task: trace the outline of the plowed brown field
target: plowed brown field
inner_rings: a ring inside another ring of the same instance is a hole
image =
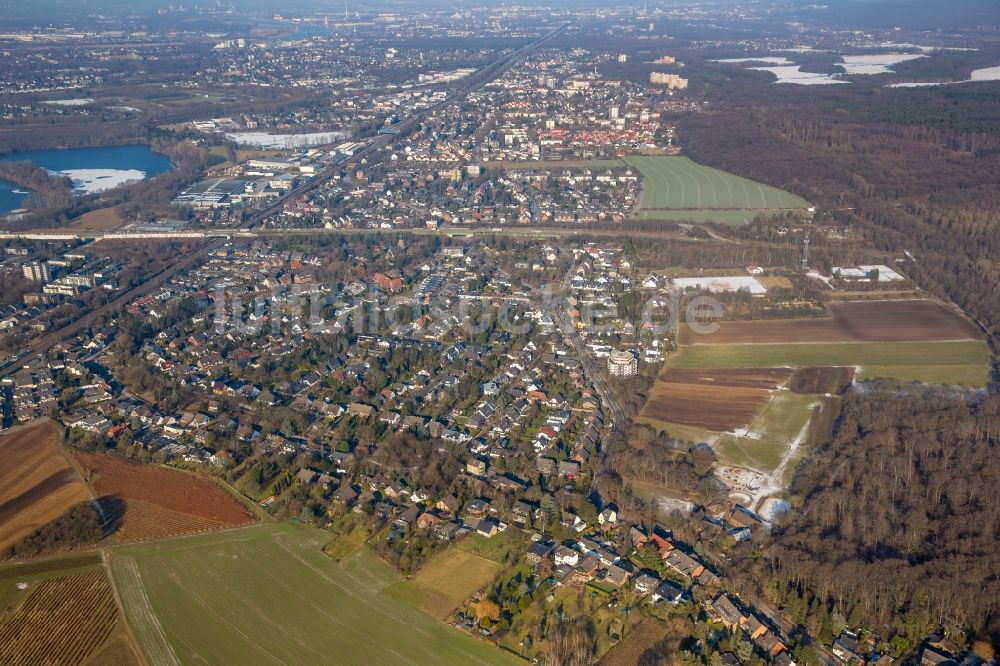
[[[680,327],[679,340],[682,345],[760,344],[765,343],[908,342],[949,341],[981,338],[981,333],[973,323],[952,309],[931,300],[885,300],[881,301],[857,301],[828,303],[830,317],[802,319],[720,322],[718,330],[710,334],[701,335],[693,333],[685,324]]]
[[[106,509],[121,524],[114,537],[117,542],[132,542],[232,527],[253,523],[254,517],[223,489],[209,480],[160,467],[133,462],[120,457],[74,451],[73,455],[80,464]]]
[[[717,432],[724,432],[743,427],[750,422],[768,400],[772,391],[786,382],[792,374],[791,369],[782,368],[706,370],[666,370],[661,374],[639,416],[646,419],[702,428]]]
[[[90,498],[88,491],[60,449],[61,429],[52,421],[39,421],[0,437],[0,549],[13,544],[61,515],[75,505]]]
[[[797,370],[788,385],[791,390],[797,393],[808,394],[831,394],[838,395],[844,392],[854,379],[855,369],[848,367],[813,367]]]

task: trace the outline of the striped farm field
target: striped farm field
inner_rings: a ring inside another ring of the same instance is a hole
[[[843,366],[860,367],[859,378],[866,379],[881,378],[949,384],[958,384],[973,388],[984,387],[988,379],[990,356],[988,346],[980,340],[945,342],[847,343],[798,343],[699,345],[684,347],[667,361],[666,368],[699,369],[781,367],[800,368],[826,366]]]
[[[221,487],[210,480],[161,467],[137,463],[118,456],[73,451],[73,455],[97,494],[106,514],[119,525],[113,539],[119,543],[139,541],[221,529],[250,524],[256,520],[242,505]]]
[[[0,595],[6,608],[0,610],[0,663],[11,665],[113,663],[121,665],[136,665],[138,661],[124,632],[124,627],[106,571],[100,567],[98,558],[93,558],[93,564],[85,564],[78,560],[56,560],[24,566],[15,566],[0,570]],[[100,657],[116,654],[114,662]],[[63,564],[70,568],[60,570]]]
[[[60,446],[62,431],[53,421],[40,420],[10,430],[0,438],[0,512],[0,549],[12,545],[61,515],[75,505],[90,498],[88,490],[65,456]]]
[[[525,663],[492,645],[442,623],[414,606],[411,594],[400,599],[390,591],[401,579],[366,546],[354,548],[338,562],[323,554],[323,545],[330,540],[330,533],[292,523],[271,523],[240,529],[116,547],[110,564],[129,620],[151,666],[187,664],[328,664],[342,666],[470,664],[480,666],[512,666]],[[455,554],[443,563],[468,561],[464,554]],[[481,580],[487,580],[492,563],[486,563]],[[433,579],[448,584],[444,575],[434,571]],[[460,586],[465,574],[455,571]]]
[[[982,335],[978,328],[962,314],[935,301],[925,299],[856,301],[828,303],[829,317],[774,320],[742,321],[721,321],[710,334],[696,335],[687,325],[681,324],[679,331],[679,342],[682,346],[705,345],[788,343],[895,342],[965,341],[982,339]]]
[[[643,219],[714,221],[737,224],[752,220],[758,212],[804,211],[810,207],[809,202],[791,193],[716,169],[700,165],[683,156],[634,156],[623,158],[625,163],[638,169],[642,173],[643,189],[639,217]]]

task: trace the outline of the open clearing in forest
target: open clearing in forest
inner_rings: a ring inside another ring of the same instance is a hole
[[[0,549],[10,546],[36,530],[59,517],[73,506],[90,498],[90,494],[60,448],[62,429],[52,421],[45,420],[19,427],[0,437],[0,533]]]
[[[337,563],[321,552],[329,533],[293,523],[280,523],[115,548],[111,565],[126,608],[126,613],[143,646],[152,663],[338,664],[343,666],[397,663],[433,666],[449,663],[482,665],[523,663],[494,647],[446,625],[386,591],[401,579],[367,547],[359,547]]]
[[[758,213],[773,214],[791,210],[804,211],[811,206],[808,202],[794,194],[716,169],[697,164],[685,156],[632,156],[622,159],[625,163],[638,169],[642,175],[642,195],[638,217],[642,219],[715,221],[731,224],[741,224],[751,221]]]
[[[450,548],[436,555],[408,580],[389,587],[390,594],[400,599],[411,603],[432,616],[438,618],[444,618],[464,601],[493,580],[501,569],[500,565],[492,561],[455,548]]]
[[[121,523],[113,539],[120,543],[167,537],[196,532],[221,529],[254,523],[255,519],[247,509],[217,484],[207,479],[165,468],[131,461],[118,456],[74,451],[73,455],[101,500],[106,513]]]
[[[680,345],[704,345],[798,343],[963,341],[981,339],[981,332],[971,321],[952,309],[931,300],[892,300],[888,301],[868,301],[836,302],[828,304],[829,317],[778,320],[732,321],[720,322],[714,332],[702,335],[695,334],[687,325],[681,325],[679,332]]]

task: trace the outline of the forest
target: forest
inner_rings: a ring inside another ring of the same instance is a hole
[[[866,384],[847,394],[832,440],[813,455],[797,473],[792,489],[794,509],[750,568],[758,580],[770,581],[769,596],[792,618],[812,627],[820,639],[834,614],[844,617],[849,625],[879,633],[897,656],[915,647],[928,632],[956,627],[970,638],[998,639],[1000,632],[1000,554],[995,547],[1000,536],[1000,470],[995,463],[1000,442],[1000,397],[992,396],[978,402],[956,391],[889,384]]]
[[[1000,235],[1000,197],[994,185],[1000,178],[1000,87],[988,83],[941,89],[897,90],[850,90],[794,92],[775,96],[764,88],[713,88],[717,100],[711,113],[691,114],[679,119],[678,128],[686,154],[700,162],[787,189],[818,204],[820,215],[855,229],[874,249],[907,258],[900,268],[926,290],[957,303],[992,335],[1000,328],[1000,291],[983,287],[1000,283]]]
[[[52,176],[44,169],[37,167],[26,161],[5,161],[0,163],[0,178],[14,183],[20,187],[28,189],[32,193],[27,197],[26,206],[33,211],[62,208],[70,206],[73,201],[72,184],[68,178]]]

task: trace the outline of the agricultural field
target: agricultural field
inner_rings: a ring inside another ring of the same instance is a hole
[[[828,304],[830,317],[780,320],[730,321],[720,322],[714,332],[704,335],[694,334],[687,325],[681,325],[679,332],[679,344],[686,345],[765,344],[779,341],[783,343],[892,342],[919,342],[977,340],[981,338],[980,331],[971,321],[952,309],[931,300],[892,300],[837,302]]]
[[[74,451],[73,455],[93,488],[106,512],[119,526],[113,537],[115,542],[124,543],[234,527],[253,523],[255,519],[247,509],[217,484],[209,480],[166,468],[142,464],[114,456]]]
[[[701,428],[716,432],[730,431],[745,425],[757,414],[770,398],[770,394],[786,382],[793,373],[790,369],[780,368],[764,369],[672,370],[664,371],[657,380],[639,416],[640,420],[654,424],[658,422]]]
[[[58,518],[73,506],[90,498],[90,493],[60,448],[62,429],[54,422],[46,420],[19,427],[0,437],[0,490],[0,549],[10,546],[41,527]]]
[[[140,663],[128,640],[107,573],[97,557],[49,561],[41,565],[17,565],[0,569],[0,663],[10,666],[44,664],[76,664],[93,663],[131,666]]]
[[[73,220],[69,225],[72,229],[82,231],[107,231],[120,227],[123,221],[117,211],[114,207],[109,207],[88,212]]]
[[[788,388],[795,393],[806,394],[827,394],[838,395],[843,393],[854,380],[855,369],[848,367],[811,367],[797,370],[788,384]]]
[[[397,598],[411,603],[435,618],[445,618],[468,598],[492,582],[502,567],[495,562],[455,548],[450,548],[435,556],[410,578],[389,588],[389,593]]]
[[[699,345],[683,347],[665,363],[667,368],[696,369],[781,367],[802,368],[828,366],[842,366],[859,367],[858,379],[888,378],[909,381],[962,385],[973,388],[983,387],[987,383],[990,358],[989,351],[984,342],[977,340],[947,342],[857,343],[798,343]]]
[[[950,308],[928,299],[854,301],[829,303],[829,317],[720,323],[717,333],[698,337],[683,326],[679,333],[679,351],[669,357],[637,419],[682,440],[711,443],[721,465],[720,476],[741,500],[752,505],[778,493],[790,482],[795,467],[810,448],[822,442],[831,432],[841,394],[857,379],[882,378],[981,387],[987,383],[990,353],[972,322]]]
[[[717,448],[720,459],[725,463],[742,465],[764,472],[771,473],[778,469],[792,445],[797,447],[804,442],[815,408],[821,404],[818,396],[798,394],[785,390],[776,393],[761,411],[747,423],[746,427],[723,436]]]
[[[367,548],[358,548],[336,563],[321,552],[329,533],[292,523],[281,523],[115,548],[111,566],[128,616],[151,665],[190,663],[295,663],[363,665],[401,662],[428,666],[446,663],[514,665],[520,662],[494,646],[453,629],[390,594],[387,588],[399,582],[399,577]]]
[[[633,156],[622,159],[627,164],[640,170],[643,180],[639,219],[715,221],[731,224],[743,224],[752,220],[759,212],[774,213],[791,210],[804,211],[810,207],[809,203],[796,195],[716,169],[700,165],[683,156]]]

